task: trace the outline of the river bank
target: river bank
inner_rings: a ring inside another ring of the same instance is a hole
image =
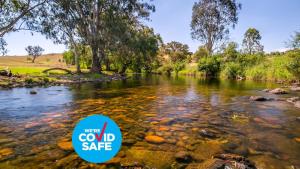
[[[83,74],[65,75],[45,75],[41,76],[29,75],[14,75],[10,77],[6,76],[0,76],[0,89],[6,89],[22,87],[26,87],[30,88],[31,87],[44,86],[48,86],[65,85],[82,83],[93,82],[107,82],[117,80],[121,80],[126,79],[126,76],[122,76],[118,74],[111,74],[113,75],[104,74],[82,73]]]

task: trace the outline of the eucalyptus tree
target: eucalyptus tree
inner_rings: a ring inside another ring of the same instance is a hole
[[[74,25],[79,38],[83,40],[82,42],[90,46],[92,51],[92,62],[91,71],[101,73],[101,65],[103,61],[106,57],[105,54],[105,50],[115,43],[118,43],[118,37],[116,36],[117,32],[120,32],[122,24],[118,24],[120,20],[125,20],[129,23],[133,23],[137,21],[142,18],[148,18],[151,11],[154,11],[154,6],[140,0],[57,0],[53,2],[60,7],[52,10],[60,9],[66,16],[70,17],[74,21]]]
[[[225,39],[229,33],[230,25],[234,28],[238,21],[238,12],[242,5],[234,0],[200,0],[194,4],[193,9],[192,17],[191,26],[192,33],[191,34],[193,39],[196,39],[205,44],[205,46],[210,56],[214,50],[218,45],[221,42]]]
[[[33,25],[34,30],[39,32],[46,36],[46,38],[53,40],[54,43],[59,44],[63,44],[69,47],[72,51],[74,55],[74,59],[76,67],[76,72],[79,73],[81,72],[80,63],[80,45],[82,42],[82,38],[79,36],[77,26],[78,28],[77,21],[78,19],[70,15],[66,12],[67,8],[60,0],[54,0],[48,2],[41,11],[37,12],[39,17],[36,21],[34,27]]]
[[[253,28],[249,28],[245,33],[244,35],[243,44],[244,52],[248,54],[254,54],[259,52],[263,52],[264,47],[260,42],[260,41],[262,38],[259,31],[257,29]]]
[[[115,44],[111,50],[112,52],[112,60],[117,67],[119,67],[119,73],[123,74],[129,68],[138,74],[142,69],[146,72],[151,72],[155,66],[155,62],[157,58],[157,54],[160,46],[162,42],[161,38],[159,34],[155,34],[153,29],[142,25],[137,25],[133,26],[131,25],[127,25],[130,26],[127,30],[122,36],[119,43]]]
[[[41,47],[39,46],[27,46],[25,49],[28,53],[29,56],[32,56],[32,63],[35,63],[36,58],[37,58],[43,54],[41,53],[45,50]]]
[[[22,30],[30,30],[31,28],[31,22],[30,22],[35,16],[36,11],[48,1],[46,0],[1,0],[0,3],[0,51],[3,55],[7,52],[6,47],[7,44],[4,39],[4,35],[10,32],[12,32]]]

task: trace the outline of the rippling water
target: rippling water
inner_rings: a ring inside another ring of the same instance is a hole
[[[68,87],[60,86],[45,88],[34,88],[39,94],[30,96],[29,92],[33,89],[20,88],[0,91],[0,168],[96,168],[139,165],[150,168],[178,168],[183,166],[173,156],[180,151],[188,152],[192,156],[192,160],[184,167],[195,166],[200,168],[205,161],[220,153],[231,153],[244,156],[254,162],[258,168],[271,169],[289,169],[300,167],[300,143],[295,139],[300,137],[300,122],[296,120],[300,115],[300,111],[287,102],[280,101],[262,102],[249,102],[249,96],[256,95],[263,95],[269,97],[275,97],[288,98],[296,95],[276,96],[262,92],[261,89],[277,87],[275,85],[263,83],[208,80],[200,80],[195,78],[150,76],[151,77],[134,77],[125,81],[96,84],[88,84],[76,85]],[[123,136],[123,146],[117,157],[110,162],[104,165],[89,164],[80,159],[68,145],[70,141],[73,128],[80,119],[93,114],[104,114],[115,120],[121,128]],[[163,139],[162,143],[158,144],[149,142],[144,138],[152,134]]]

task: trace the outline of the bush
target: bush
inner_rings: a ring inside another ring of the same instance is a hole
[[[160,74],[166,74],[170,75],[173,70],[173,69],[172,65],[168,64],[164,65],[162,67],[158,68],[157,72]]]
[[[296,51],[292,51],[288,53],[287,52],[287,57],[291,58],[290,59],[290,60],[287,64],[286,66],[289,72],[299,79],[300,77],[300,50]]]
[[[25,78],[24,82],[25,80],[25,83],[30,84],[32,84],[36,81],[32,78]]]
[[[229,79],[235,79],[246,76],[244,74],[244,72],[243,67],[238,63],[232,62],[230,62],[225,64],[221,74],[223,75],[221,76]]]
[[[200,59],[198,67],[199,71],[203,72],[208,77],[215,77],[220,73],[221,67],[221,61],[220,61],[221,59],[217,56],[209,56],[211,57],[207,57]]]
[[[177,62],[173,64],[173,69],[175,72],[177,76],[178,74],[178,72],[182,70],[183,68],[184,70],[185,64],[184,62]]]

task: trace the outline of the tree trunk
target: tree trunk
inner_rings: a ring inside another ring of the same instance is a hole
[[[126,74],[125,73],[127,69],[127,66],[125,65],[123,65],[120,72],[118,73],[122,74]]]
[[[106,58],[105,63],[106,67],[106,71],[111,71],[110,64],[110,62],[108,58]]]
[[[36,57],[33,57],[32,59],[32,63],[36,63],[35,62]]]
[[[76,73],[81,73],[80,62],[78,53],[77,48],[76,46],[72,47],[74,48],[75,62],[76,68]]]
[[[93,47],[92,48],[92,66],[90,71],[93,73],[101,73],[101,64],[100,60],[102,56],[101,55],[101,54],[98,49],[99,48]]]

